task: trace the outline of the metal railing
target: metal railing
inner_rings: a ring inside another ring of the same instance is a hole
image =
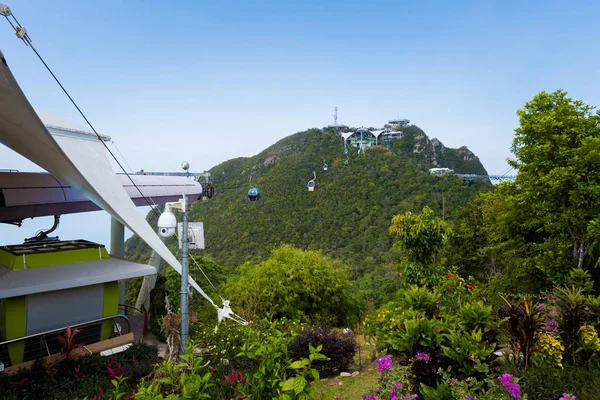
[[[6,367],[11,365],[10,358],[8,352],[8,345],[24,341],[23,356],[22,362],[30,361],[53,354],[61,353],[62,349],[62,345],[58,339],[58,337],[63,335],[67,326],[0,342],[0,359]],[[73,339],[75,344],[88,345],[100,341],[103,322],[112,320],[112,329],[111,336],[122,336],[123,334],[131,332],[131,324],[128,317],[122,313],[77,324],[70,325],[70,329],[80,329],[80,332]],[[125,320],[128,331],[124,332],[121,326],[117,321],[119,319]]]

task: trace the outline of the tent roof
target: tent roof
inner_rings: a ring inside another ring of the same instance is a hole
[[[130,262],[114,258],[81,262],[37,268],[30,268],[13,271],[0,265],[0,298],[6,298],[44,292],[73,288],[155,274],[155,268],[149,265]]]

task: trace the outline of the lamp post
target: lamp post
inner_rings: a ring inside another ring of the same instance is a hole
[[[181,286],[181,298],[180,302],[181,308],[181,353],[184,353],[187,345],[189,330],[189,296],[188,291],[189,285],[189,281],[188,277],[189,273],[188,254],[188,247],[189,243],[188,236],[188,225],[187,202],[187,198],[185,194],[181,200],[182,206],[182,263]],[[189,169],[189,164],[185,160],[182,164],[182,169],[187,172]]]
[[[187,197],[184,193],[178,202],[169,202],[165,204],[165,209],[158,221],[159,234],[164,237],[169,237],[176,233],[177,221],[171,210],[176,209],[182,213],[182,234],[181,239],[182,261],[180,297],[180,332],[181,344],[180,353],[184,353],[186,348],[189,334],[189,296],[188,292],[189,282],[189,275],[188,252],[189,248],[188,229],[188,216],[187,212],[188,206],[188,201]],[[186,172],[189,168],[189,164],[183,161],[182,167]]]
[[[184,194],[181,200],[182,206],[182,263],[181,286],[180,293],[181,297],[180,301],[181,315],[181,353],[184,353],[187,345],[189,330],[189,293],[188,295],[189,282],[188,275],[189,275],[188,252],[188,247],[189,243],[188,236],[188,225],[187,202],[187,198]]]

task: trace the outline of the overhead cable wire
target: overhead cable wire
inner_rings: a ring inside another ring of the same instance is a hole
[[[149,200],[148,197],[143,194],[141,190],[105,142],[78,105],[46,62],[44,59],[33,45],[31,40],[25,29],[18,21],[14,15],[10,10],[6,11],[8,7],[0,10],[4,12],[4,15],[9,23],[15,31],[18,38],[20,38],[27,46],[31,48],[41,62],[74,106],[98,139],[103,145],[140,194],[155,213],[159,213],[158,212]],[[9,18],[11,15],[16,23],[16,27]]]

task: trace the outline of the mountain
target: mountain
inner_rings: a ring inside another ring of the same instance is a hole
[[[334,128],[312,129],[290,135],[253,157],[232,159],[216,166],[210,170],[217,195],[207,201],[196,203],[190,213],[190,221],[204,221],[206,249],[198,252],[226,267],[233,268],[248,260],[265,258],[271,249],[285,243],[304,249],[319,249],[350,264],[358,272],[389,261],[391,256],[392,239],[388,229],[393,215],[407,211],[419,212],[426,204],[446,218],[452,218],[459,207],[464,206],[480,189],[492,187],[488,181],[481,180],[471,184],[455,176],[432,176],[427,169],[434,167],[448,167],[459,173],[487,174],[478,158],[465,147],[454,149],[446,148],[438,139],[431,139],[417,126],[402,127],[403,136],[392,142],[391,150],[386,146],[374,146],[360,153],[354,147],[348,146],[348,155],[344,155],[344,141]],[[150,256],[147,248],[136,236],[127,241],[127,255],[131,260],[144,261]],[[246,197],[251,184],[261,190],[260,202],[249,202]],[[306,185],[313,177],[313,170],[316,174],[316,191],[309,192]],[[156,224],[156,215],[148,215],[151,223]],[[323,170],[323,162],[328,164],[328,171]]]

